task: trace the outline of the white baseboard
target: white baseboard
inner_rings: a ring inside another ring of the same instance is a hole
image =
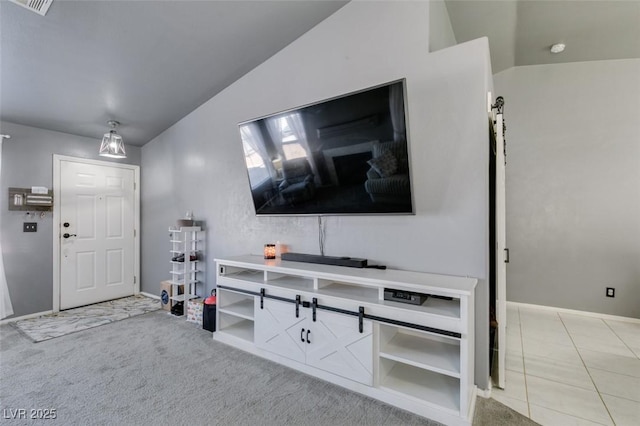
[[[155,299],[160,300],[160,296],[153,294],[145,292],[141,292],[138,294],[140,294],[147,297]]]
[[[0,325],[12,322],[39,317],[42,316],[51,314],[54,312],[51,310],[47,310],[49,311],[45,311],[31,314],[24,315],[19,317],[15,317],[1,320]]]
[[[485,390],[477,388],[477,395],[486,399],[491,398],[492,390],[491,377],[489,377],[489,385],[488,383],[489,388]]]
[[[640,319],[593,312],[584,311],[548,306],[538,305],[507,301],[507,306],[519,307],[528,309],[550,311],[584,316],[588,317],[599,318],[605,320],[611,320],[635,323],[640,323]]]

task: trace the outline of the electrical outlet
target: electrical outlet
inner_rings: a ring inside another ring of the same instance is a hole
[[[37,232],[37,222],[24,222],[23,225],[23,232]]]
[[[615,297],[615,288],[607,287],[606,290],[606,296],[609,297]]]

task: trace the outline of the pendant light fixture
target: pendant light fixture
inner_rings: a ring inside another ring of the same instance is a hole
[[[99,153],[100,156],[108,157],[113,158],[126,158],[126,155],[123,141],[121,136],[117,134],[115,129],[120,123],[114,120],[111,120],[107,122],[112,128],[109,132],[104,134],[100,148]]]

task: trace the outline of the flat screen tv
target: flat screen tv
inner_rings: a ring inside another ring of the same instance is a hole
[[[280,215],[413,214],[412,190],[406,122],[405,80],[403,79],[272,115],[240,123],[239,127],[254,207],[257,215]]]

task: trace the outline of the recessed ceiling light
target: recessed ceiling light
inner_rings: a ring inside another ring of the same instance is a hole
[[[552,45],[550,49],[551,53],[560,53],[564,51],[566,46],[562,43],[559,43]]]

